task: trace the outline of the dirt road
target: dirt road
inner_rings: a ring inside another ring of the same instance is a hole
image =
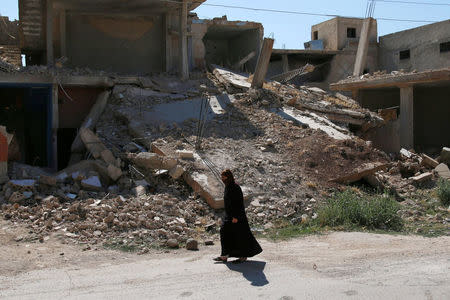
[[[99,249],[83,251],[77,246],[62,244],[57,240],[50,240],[43,243],[29,243],[23,242],[0,246],[0,299],[58,299],[65,298],[116,299],[120,298],[173,299],[450,299],[450,237],[429,238],[358,233],[339,233],[317,236],[310,236],[277,243],[261,240],[264,253],[243,264],[214,264],[210,259],[219,253],[219,243],[211,247],[202,246],[198,252],[191,252],[181,249],[167,253],[154,251],[143,256]],[[3,240],[8,235],[4,233]]]

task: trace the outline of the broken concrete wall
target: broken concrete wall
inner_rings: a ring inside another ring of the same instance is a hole
[[[257,58],[259,54],[262,42],[263,34],[263,28],[260,23],[233,21],[229,21],[224,17],[210,20],[200,20],[196,18],[192,19],[191,32],[192,30],[192,45],[193,51],[191,63],[194,68],[202,69],[209,64],[213,64],[231,67],[233,65],[253,51],[257,54],[246,63],[247,70],[253,72],[256,66]]]
[[[401,149],[400,142],[400,122],[397,118],[397,120],[391,121],[387,123],[383,126],[378,128],[374,128],[367,133],[364,137],[365,140],[369,140],[373,142],[373,146],[384,151],[388,153],[397,153]]]
[[[380,43],[379,64],[381,69],[389,71],[403,69],[409,71],[415,70],[422,71],[429,69],[436,69],[450,66],[450,51],[440,52],[440,44],[446,42],[450,42],[450,20],[444,21],[383,36],[379,37]],[[400,59],[400,51],[410,50],[410,58]]]
[[[330,71],[326,79],[326,83],[330,84],[339,81],[348,77],[352,75],[356,58],[356,48],[349,50],[345,50],[335,55],[330,64]],[[376,45],[372,43],[369,48],[366,64],[366,72],[372,72],[378,69],[378,49]]]
[[[138,73],[147,74],[153,72],[161,72],[163,68],[163,15],[158,15],[143,17],[128,17],[111,16],[77,15],[68,14],[67,19],[67,47],[69,62],[70,65],[78,67],[87,67],[109,71],[128,73]]]
[[[232,63],[236,63],[250,53],[255,50],[258,54],[262,44],[263,32],[261,28],[257,29],[250,29],[245,31],[230,41],[230,56]],[[251,73],[256,69],[257,55],[247,63],[247,68]]]
[[[193,19],[191,24],[192,40],[192,54],[190,63],[192,68],[203,70],[206,68],[206,47],[203,39],[208,29],[208,25],[202,20]]]

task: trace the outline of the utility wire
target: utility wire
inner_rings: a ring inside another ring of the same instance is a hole
[[[276,10],[272,9],[256,8],[249,7],[235,6],[215,4],[204,4],[201,6],[221,7],[225,8],[240,9],[246,10],[257,11],[277,13],[291,14],[298,15],[324,16],[327,17],[339,17],[342,15],[328,14],[312,13],[306,12],[294,11]],[[379,20],[393,21],[406,22],[431,23],[438,22],[437,20],[419,20],[405,19],[389,18],[377,17],[378,21]],[[353,18],[355,17],[351,17],[349,18]]]
[[[377,2],[393,3],[406,4],[423,5],[440,6],[450,6],[450,3],[441,3],[423,2],[408,1],[390,0],[374,0]]]
[[[292,11],[280,10],[260,8],[252,7],[234,6],[230,5],[214,4],[203,3],[202,5],[203,6],[217,7],[226,8],[246,10],[262,12],[282,13],[286,14],[303,15],[317,16],[332,17],[341,17],[356,18],[360,17],[345,16],[333,14],[327,14],[315,13],[296,11]],[[437,20],[421,20],[405,19],[389,18],[377,17],[376,19],[380,20],[391,21],[408,22],[429,23],[440,22]],[[180,2],[172,0],[159,0],[162,2],[181,4]],[[198,1],[192,1],[192,3],[202,3]],[[374,0],[377,1],[382,1],[380,0]]]

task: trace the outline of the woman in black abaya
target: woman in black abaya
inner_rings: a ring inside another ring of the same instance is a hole
[[[263,251],[251,232],[246,215],[245,211],[242,191],[239,185],[235,183],[233,175],[230,170],[226,170],[221,173],[222,180],[225,184],[224,200],[226,216],[220,230],[220,234],[222,251],[221,256],[214,259],[215,261],[226,262],[229,257],[237,257],[238,259],[232,262],[240,263],[246,261],[248,256],[249,257],[255,256]]]

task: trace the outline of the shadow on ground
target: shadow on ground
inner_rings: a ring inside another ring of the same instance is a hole
[[[230,270],[242,273],[243,276],[250,282],[252,286],[263,286],[268,284],[269,282],[266,277],[264,273],[264,269],[266,265],[266,262],[258,261],[252,261],[250,260],[243,263],[237,264],[231,262],[225,263]]]

